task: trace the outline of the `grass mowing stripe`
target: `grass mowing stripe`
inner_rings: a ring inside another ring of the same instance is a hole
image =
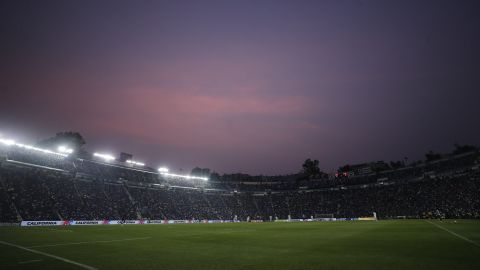
[[[129,241],[140,240],[149,239],[152,237],[141,237],[137,238],[129,238],[125,239],[109,240],[90,241],[78,242],[65,243],[51,244],[42,245],[30,246],[27,248],[49,247],[61,246],[74,245],[86,244],[103,243],[107,243],[116,242]]]
[[[58,256],[40,251],[35,250],[25,247],[11,243],[3,241],[0,240],[0,243],[6,245],[18,248],[27,251],[37,254],[38,254],[58,260],[71,264],[78,266],[85,269],[92,270],[97,270],[97,268],[84,264],[74,261]]]
[[[480,247],[480,244],[470,239],[452,231],[440,225],[435,223],[428,220],[425,220],[426,222],[431,224],[432,225],[449,233],[463,240],[473,244],[478,247]]]

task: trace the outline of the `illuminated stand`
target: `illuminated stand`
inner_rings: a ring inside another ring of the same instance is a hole
[[[6,147],[7,149],[11,147],[16,147],[27,150],[40,153],[53,155],[58,157],[63,158],[67,157],[74,152],[74,150],[64,145],[59,146],[56,151],[40,148],[30,145],[19,143],[12,139],[0,137],[0,145]],[[145,163],[129,159],[124,162],[117,162],[114,156],[110,154],[94,152],[93,157],[98,158],[102,160],[108,164],[115,165],[114,163],[121,165],[129,165],[126,169],[130,168],[135,170],[134,166],[135,167],[145,167]],[[152,171],[144,171],[151,173],[158,174],[167,178],[194,180],[208,181],[209,179],[207,177],[203,177],[170,173],[169,174],[169,169],[165,167],[158,168],[158,172]]]
[[[58,152],[53,151],[46,149],[40,148],[30,145],[19,143],[18,143],[14,140],[10,139],[0,138],[0,143],[7,147],[16,147],[32,151],[46,154],[50,154],[63,157],[67,157],[69,154],[73,153],[73,149],[68,148],[64,146],[59,146],[58,148]]]

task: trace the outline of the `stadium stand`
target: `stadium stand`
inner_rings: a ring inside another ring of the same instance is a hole
[[[141,219],[202,220],[207,219],[224,220],[262,220],[310,218],[325,214],[331,214],[339,218],[370,216],[376,211],[379,218],[431,218],[435,217],[454,218],[480,218],[480,188],[479,153],[475,152],[453,155],[443,159],[401,168],[358,176],[334,178],[330,177],[297,181],[291,176],[267,177],[225,176],[230,179],[218,179],[206,182],[165,177],[148,168],[140,170],[117,164],[108,164],[91,160],[77,159],[42,153],[16,147],[0,149],[0,198],[1,222],[18,222],[24,220],[126,220]]]

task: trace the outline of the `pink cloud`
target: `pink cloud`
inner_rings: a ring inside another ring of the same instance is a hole
[[[241,96],[230,96],[198,95],[186,95],[182,94],[174,95],[166,95],[159,93],[148,93],[142,93],[142,99],[137,101],[140,103],[135,105],[142,107],[146,110],[156,112],[158,107],[167,108],[177,113],[200,114],[246,114],[269,115],[280,115],[300,113],[309,109],[309,103],[307,99],[298,96],[282,97]]]
[[[100,113],[90,123],[100,130],[108,130],[113,133],[118,133],[154,143],[166,144],[187,147],[198,145],[206,146],[210,145],[221,146],[229,148],[249,144],[256,141],[266,144],[272,143],[277,144],[287,139],[291,141],[291,133],[285,131],[294,127],[295,118],[300,118],[312,108],[309,100],[299,96],[281,97],[272,97],[257,95],[220,96],[208,95],[167,94],[148,90],[117,93],[109,102],[113,104],[118,103],[122,100],[128,100],[128,106],[125,112],[114,117],[107,110],[103,110],[99,103],[92,106],[94,111],[96,106]]]

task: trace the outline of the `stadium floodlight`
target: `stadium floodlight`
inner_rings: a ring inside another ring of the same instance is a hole
[[[189,179],[196,179],[206,181],[208,181],[208,178],[204,177],[200,177],[188,175],[183,175],[168,173],[164,172],[161,172],[162,175],[169,177],[175,177]]]
[[[62,153],[69,154],[73,153],[74,150],[70,148],[68,148],[65,146],[60,146],[57,148],[58,152]]]
[[[34,151],[41,152],[47,154],[51,154],[58,155],[66,158],[67,154],[58,152],[56,152],[46,149],[38,148],[33,146],[20,143],[16,143],[14,140],[10,139],[2,139],[4,138],[0,139],[0,143],[4,144],[8,146],[14,146]]]
[[[111,155],[98,153],[94,153],[94,156],[97,157],[101,158],[107,161],[110,161],[115,159],[116,158]]]
[[[160,167],[158,170],[159,172],[164,173],[168,173],[169,171],[169,169],[165,167]]]
[[[126,160],[126,164],[127,163],[137,166],[145,166],[145,164],[141,162],[130,160]]]

